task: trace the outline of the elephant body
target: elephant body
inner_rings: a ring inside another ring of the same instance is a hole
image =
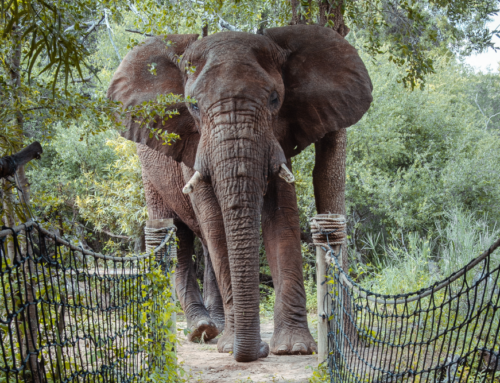
[[[210,255],[225,314],[225,330],[218,342],[219,352],[233,352],[236,361],[251,361],[268,355],[269,347],[260,340],[259,319],[259,236],[261,226],[276,293],[275,330],[271,342],[271,351],[276,354],[311,353],[317,349],[307,327],[305,290],[303,284],[298,210],[290,159],[313,142],[318,144],[314,185],[325,209],[327,199],[335,199],[337,191],[328,184],[335,179],[343,181],[344,173],[331,175],[332,163],[345,148],[335,146],[343,129],[357,122],[371,104],[371,83],[367,72],[355,49],[334,31],[317,26],[297,25],[266,30],[263,35],[233,32],[219,33],[197,40],[197,35],[174,35],[150,38],[130,52],[119,66],[108,91],[109,98],[122,102],[125,109],[153,100],[160,94],[181,94],[195,100],[177,105],[178,115],[169,119],[157,118],[144,126],[129,112],[123,120],[128,129],[123,136],[138,143],[148,206],[152,218],[165,218],[169,214],[178,220],[180,240],[188,253],[193,233],[200,237]],[[185,265],[180,267],[178,292],[181,302],[193,320],[211,321],[195,291],[187,260]],[[166,131],[179,134],[180,139],[166,146],[155,137],[155,132]],[[180,194],[184,182],[184,192],[189,193],[189,199]],[[148,70],[153,63],[156,67],[156,75]]]

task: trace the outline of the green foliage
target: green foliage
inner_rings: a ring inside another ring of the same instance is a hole
[[[147,219],[147,213],[144,192],[142,185],[141,170],[135,144],[120,137],[115,137],[114,139],[108,140],[106,144],[113,149],[117,158],[113,163],[106,168],[106,172],[98,174],[88,172],[84,174],[84,178],[87,182],[87,193],[77,196],[75,202],[83,219],[90,223],[98,230],[107,229],[117,233],[123,233],[130,236],[137,237],[142,236],[142,229]]]
[[[429,86],[425,92],[410,92],[403,90],[387,79],[397,76],[393,68],[368,65],[374,85],[374,103],[362,120],[348,131],[347,194],[351,211],[362,218],[374,213],[389,232],[402,228],[409,230],[428,230],[435,219],[443,215],[447,207],[462,205],[481,214],[488,211],[492,219],[500,219],[500,192],[495,186],[500,181],[498,172],[492,171],[500,166],[499,138],[495,131],[484,130],[481,116],[476,106],[467,98],[468,82],[471,75],[452,63],[441,59],[439,71],[434,75],[428,77]]]
[[[326,383],[331,381],[330,374],[329,376],[328,368],[325,362],[319,364],[317,368],[311,367],[312,375],[308,380],[309,383]]]
[[[145,260],[150,270],[146,275],[145,280],[141,281],[141,295],[147,300],[142,304],[139,343],[149,357],[149,372],[141,381],[148,382],[177,383],[184,382],[184,371],[177,363],[176,353],[177,341],[176,334],[172,330],[174,315],[178,310],[172,298],[172,286],[170,282],[172,277],[170,272],[166,273],[160,265],[155,265],[155,257],[153,253],[150,258]]]
[[[365,58],[374,86],[374,100],[370,109],[360,122],[348,129],[346,201],[350,224],[351,245],[355,254],[366,253],[367,234],[375,236],[379,233],[385,238],[399,238],[401,232],[418,232],[420,236],[426,237],[428,232],[436,231],[435,221],[444,220],[447,211],[457,206],[462,207],[479,215],[487,214],[490,223],[500,220],[500,190],[497,186],[500,182],[500,173],[494,169],[500,168],[500,140],[497,129],[492,126],[485,130],[485,119],[475,103],[475,89],[488,88],[483,97],[483,105],[490,105],[491,111],[499,107],[489,103],[490,96],[495,99],[500,83],[489,75],[475,75],[457,64],[444,58],[437,61],[436,74],[428,77],[428,85],[425,91],[408,91],[396,82],[400,69],[393,65],[383,65],[379,62],[372,62]],[[301,226],[306,230],[308,218],[315,214],[311,172],[314,162],[314,148],[310,147],[293,160],[301,218]]]
[[[28,173],[32,183],[33,201],[42,214],[50,216],[53,211],[63,211],[67,208],[73,209],[76,196],[88,193],[89,183],[81,174],[91,174],[102,175],[107,172],[108,164],[116,160],[116,156],[112,149],[105,142],[115,136],[112,132],[105,132],[93,135],[87,132],[88,124],[84,123],[81,125],[73,124],[68,127],[61,124],[55,124],[52,129],[52,140],[44,142],[44,154],[39,162],[34,162],[31,169]]]
[[[382,251],[375,266],[367,271],[367,278],[363,279],[363,285],[371,290],[381,294],[395,295],[419,290],[447,277],[452,273],[460,269],[488,248],[500,236],[500,229],[496,228],[492,229],[484,219],[477,219],[471,214],[458,209],[446,213],[444,224],[437,227],[437,236],[433,238],[422,238],[416,233],[411,233],[382,247]],[[497,251],[491,257],[490,268],[495,268],[500,262],[500,256]],[[473,273],[471,273],[471,285]]]

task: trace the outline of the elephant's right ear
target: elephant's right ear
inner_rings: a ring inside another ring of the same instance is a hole
[[[121,101],[124,109],[141,104],[146,101],[154,100],[160,94],[172,94],[184,95],[183,75],[177,66],[177,57],[183,54],[187,47],[197,39],[198,35],[190,34],[188,35],[174,35],[151,37],[141,44],[133,48],[125,57],[119,66],[113,77],[107,92],[107,97],[114,101]],[[177,134],[182,138],[169,145],[164,145],[162,140],[150,136],[151,130],[137,122],[129,113],[121,121],[128,129],[121,134],[129,140],[143,144],[166,155],[173,157],[176,161],[183,162],[190,167],[194,166],[199,139],[199,135],[193,119],[184,103],[173,106],[179,113],[163,123],[159,117],[155,123],[150,123],[149,127],[156,128]],[[167,46],[167,40],[172,43]],[[152,69],[156,69],[156,75]]]

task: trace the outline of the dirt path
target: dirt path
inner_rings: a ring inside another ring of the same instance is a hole
[[[237,363],[231,355],[218,353],[215,340],[207,344],[199,344],[188,342],[185,337],[181,334],[181,344],[178,350],[178,357],[186,372],[191,376],[188,382],[213,383],[259,383],[263,382],[298,383],[307,383],[312,373],[310,367],[317,366],[317,356],[278,356],[271,354],[266,358],[250,363]],[[261,338],[269,344],[273,331],[273,321],[261,323]],[[186,323],[178,322],[177,328],[186,328]]]

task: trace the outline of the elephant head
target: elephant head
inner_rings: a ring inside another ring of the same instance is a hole
[[[179,134],[180,139],[170,145],[165,145],[150,135],[150,131],[129,116],[125,123],[128,129],[123,135],[130,140],[147,145],[195,169],[195,175],[185,188],[188,193],[199,181],[212,183],[223,215],[230,265],[235,318],[235,333],[234,356],[237,361],[255,361],[259,354],[259,296],[258,279],[259,220],[268,181],[279,174],[291,181],[285,165],[287,160],[328,133],[345,128],[357,122],[367,110],[372,100],[372,85],[366,69],[355,49],[343,38],[331,29],[308,24],[267,29],[263,35],[235,32],[218,33],[199,40],[197,35],[173,35],[150,38],[129,52],[115,73],[108,91],[108,98],[122,102],[124,107],[137,105],[158,95],[172,93],[193,97],[198,103],[177,105],[178,115],[166,121],[151,122],[150,126]],[[149,69],[152,63],[156,63],[156,76]]]

